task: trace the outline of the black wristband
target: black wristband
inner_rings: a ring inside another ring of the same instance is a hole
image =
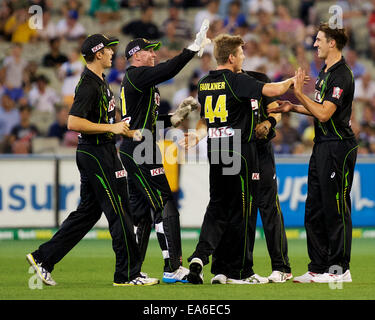
[[[277,122],[275,118],[271,116],[266,119],[266,120],[270,122],[271,124],[271,128],[274,128],[276,126]]]

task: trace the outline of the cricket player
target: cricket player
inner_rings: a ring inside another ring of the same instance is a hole
[[[249,222],[251,226],[250,230],[256,230],[257,214],[257,209],[259,209],[268,250],[271,260],[272,273],[268,277],[269,281],[275,283],[283,283],[292,278],[291,270],[288,257],[288,249],[283,216],[278,198],[275,162],[274,154],[271,141],[275,136],[275,126],[281,119],[281,113],[268,114],[266,109],[278,106],[276,97],[269,97],[262,95],[260,99],[256,104],[253,100],[252,106],[256,123],[255,132],[256,138],[256,145],[259,163],[259,175],[258,190],[253,198],[254,204],[254,210],[250,217]],[[220,269],[220,264],[228,264],[233,259],[231,250],[217,258],[217,253],[223,252],[221,246],[225,246],[222,240],[218,247],[212,255],[212,273],[217,274],[216,269]],[[271,81],[268,76],[262,73],[253,71],[241,71],[264,83],[270,83]],[[249,244],[254,244],[255,231],[246,233],[250,237]],[[252,261],[253,247],[248,247],[248,252],[246,257]],[[224,282],[222,277],[217,276],[214,280],[214,283],[220,283]]]
[[[354,91],[354,80],[352,71],[345,61],[342,51],[348,40],[345,29],[332,28],[327,24],[320,24],[314,46],[318,52],[318,57],[325,61],[316,82],[314,100],[310,99],[303,93],[301,80],[304,76],[304,71],[299,68],[294,83],[294,92],[301,104],[296,106],[287,101],[280,101],[278,108],[268,110],[272,112],[286,112],[293,111],[314,117],[315,142],[309,164],[308,179],[308,191],[305,210],[305,223],[308,253],[311,261],[308,265],[308,272],[293,279],[294,282],[303,283],[317,282],[324,283],[332,281],[339,282],[351,282],[350,263],[352,236],[351,207],[350,193],[352,185],[358,145],[351,127],[352,106]]]
[[[42,245],[35,251],[27,255],[27,260],[35,270],[37,274],[46,285],[57,285],[51,276],[55,265],[75,246],[100,219],[102,212],[106,215],[112,240],[112,244],[116,257],[113,286],[122,286],[153,285],[159,283],[158,279],[147,278],[141,276],[141,262],[139,250],[134,235],[134,227],[129,213],[126,176],[122,164],[118,157],[115,145],[115,135],[134,136],[128,124],[124,122],[115,123],[115,98],[103,74],[104,70],[111,67],[113,51],[112,47],[118,44],[118,39],[110,39],[101,34],[95,34],[90,36],[83,42],[81,50],[87,64],[77,85],[73,104],[71,108],[68,120],[68,129],[80,132],[76,156],[77,165],[80,173],[81,185],[80,194],[81,198],[78,208],[68,216],[52,239]]]
[[[193,44],[183,50],[180,54],[165,62],[155,65],[156,52],[161,46],[160,42],[154,42],[141,38],[130,41],[126,48],[125,55],[131,66],[126,70],[121,86],[121,106],[122,120],[129,124],[130,129],[140,131],[143,137],[140,141],[125,137],[120,148],[120,153],[122,161],[128,174],[130,195],[133,200],[131,206],[134,222],[137,229],[138,242],[144,257],[152,222],[154,223],[157,236],[164,261],[163,282],[169,283],[182,282],[187,283],[186,276],[189,269],[182,267],[182,256],[179,215],[161,160],[161,153],[156,142],[158,134],[156,130],[156,123],[158,119],[158,110],[160,103],[160,96],[157,85],[177,75],[184,66],[198,53],[199,57],[203,52],[204,46],[211,42],[205,37],[209,26],[209,20],[205,20]],[[154,215],[151,220],[149,207]],[[146,156],[151,153],[151,159]],[[148,206],[141,204],[146,202]],[[137,151],[143,148],[142,152]]]
[[[201,119],[197,125],[196,132],[186,133],[180,144],[186,148],[196,145],[204,136],[208,135],[208,155],[210,166],[209,178],[210,188],[210,200],[204,218],[198,243],[194,252],[189,259],[190,263],[189,268],[188,281],[194,284],[203,284],[203,266],[208,264],[210,255],[216,250],[216,256],[216,260],[230,252],[234,258],[226,263],[217,263],[212,283],[250,284],[257,283],[267,283],[268,279],[255,274],[252,268],[252,256],[244,257],[253,246],[252,242],[255,237],[249,237],[248,232],[255,233],[254,226],[248,222],[254,213],[254,197],[257,190],[257,183],[259,179],[259,170],[257,150],[255,140],[255,122],[253,109],[257,106],[263,94],[267,96],[276,96],[285,93],[293,83],[292,78],[279,83],[264,83],[257,80],[244,73],[240,73],[244,57],[243,48],[244,42],[240,36],[218,35],[214,40],[214,54],[218,67],[200,80],[198,84],[198,99],[201,106]],[[223,156],[227,153],[239,162],[239,171],[226,174],[227,170],[235,166],[234,161],[230,164]],[[220,253],[215,249],[221,246]]]

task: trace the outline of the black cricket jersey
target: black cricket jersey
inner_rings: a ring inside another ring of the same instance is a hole
[[[254,111],[255,118],[257,119],[257,124],[267,120],[268,116],[267,110],[267,106],[278,99],[277,97],[270,97],[263,95],[262,96],[259,102],[259,109],[255,110]],[[257,80],[266,83],[271,83],[271,80],[266,74],[254,71],[245,71],[245,74],[246,73]],[[256,141],[260,143],[264,143],[268,142],[276,136],[276,132],[275,128],[272,128],[266,138],[267,139],[259,139]]]
[[[352,71],[346,63],[343,56],[342,59],[332,66],[325,72],[326,65],[324,65],[318,76],[315,86],[315,90],[314,101],[323,104],[324,101],[329,101],[335,104],[337,108],[331,118],[326,122],[322,123],[318,119],[314,118],[315,136],[314,141],[317,142],[350,139],[354,138],[354,134],[351,128],[351,124],[350,119],[352,111],[352,104],[355,90],[354,79]]]
[[[69,114],[75,116],[86,119],[92,122],[97,123],[110,124],[115,123],[115,116],[116,112],[115,107],[115,98],[108,84],[105,79],[105,75],[103,74],[103,80],[101,79],[94,73],[86,67],[82,73],[80,80],[76,87],[75,92],[74,101]],[[112,133],[104,133],[100,134],[79,134],[79,144],[101,144],[111,142],[115,142],[115,135]]]
[[[210,71],[209,74],[201,79],[198,84],[198,99],[201,106],[201,117],[205,118],[208,129],[208,137],[209,141],[216,138],[231,138],[235,133],[235,129],[241,129],[241,142],[244,143],[256,140],[254,131],[256,124],[256,120],[253,112],[259,108],[259,102],[262,96],[262,89],[265,84],[244,73],[234,73],[227,69],[220,70]]]
[[[137,67],[131,66],[127,69],[121,85],[120,99],[121,101],[121,112],[122,120],[128,122],[131,130],[139,129],[142,131],[146,129],[151,131],[155,138],[155,128],[158,117],[158,111],[160,104],[160,94],[156,85],[172,78],[194,57],[195,52],[185,49],[179,55],[165,62],[159,64],[153,67],[147,66]]]

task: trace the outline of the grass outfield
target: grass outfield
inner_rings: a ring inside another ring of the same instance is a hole
[[[29,266],[25,259],[25,255],[39,246],[44,241],[36,240],[0,240],[0,300],[48,300],[93,300],[97,299],[106,300],[163,300],[167,298],[174,300],[249,300],[254,299],[269,300],[289,299],[326,300],[375,300],[375,239],[353,239],[351,270],[353,283],[344,283],[342,289],[331,290],[328,284],[295,284],[290,281],[283,284],[248,285],[211,285],[210,265],[204,268],[205,280],[203,285],[198,286],[190,284],[164,284],[148,287],[113,287],[114,254],[109,240],[83,240],[54,268],[53,277],[58,284],[56,287],[43,286],[41,290],[29,288],[29,280],[32,275],[28,273]],[[305,273],[308,260],[305,240],[289,240],[289,256],[293,273],[296,276]],[[156,240],[151,240],[143,270],[153,277],[162,278],[162,262],[161,253]],[[271,271],[269,259],[264,240],[257,240],[255,245],[254,260],[254,271],[263,276],[268,276]],[[183,240],[184,265],[187,266],[186,259],[193,250],[196,244],[196,240]]]

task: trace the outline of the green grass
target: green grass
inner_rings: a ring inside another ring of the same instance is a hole
[[[342,289],[331,290],[327,284],[295,284],[290,281],[283,284],[248,285],[218,285],[214,286],[210,284],[211,275],[209,265],[204,268],[205,280],[203,285],[198,286],[190,284],[162,284],[150,287],[113,287],[114,257],[110,240],[83,240],[56,266],[52,274],[58,285],[54,287],[43,286],[42,290],[29,288],[29,280],[32,275],[28,273],[29,266],[24,258],[26,254],[36,249],[43,241],[33,240],[0,240],[0,300],[42,300],[46,299],[55,300],[92,300],[96,299],[125,300],[246,300],[254,299],[270,300],[288,299],[331,300],[375,300],[375,239],[353,239],[351,269],[353,283],[344,283]],[[288,240],[289,256],[293,274],[297,276],[306,272],[308,260],[305,240]],[[153,277],[162,278],[162,262],[161,253],[156,240],[151,240],[143,270]],[[254,271],[263,276],[267,276],[271,273],[270,262],[264,240],[257,240],[255,245],[254,260]],[[196,244],[196,240],[183,240],[184,265],[187,266],[186,259],[193,251]]]

